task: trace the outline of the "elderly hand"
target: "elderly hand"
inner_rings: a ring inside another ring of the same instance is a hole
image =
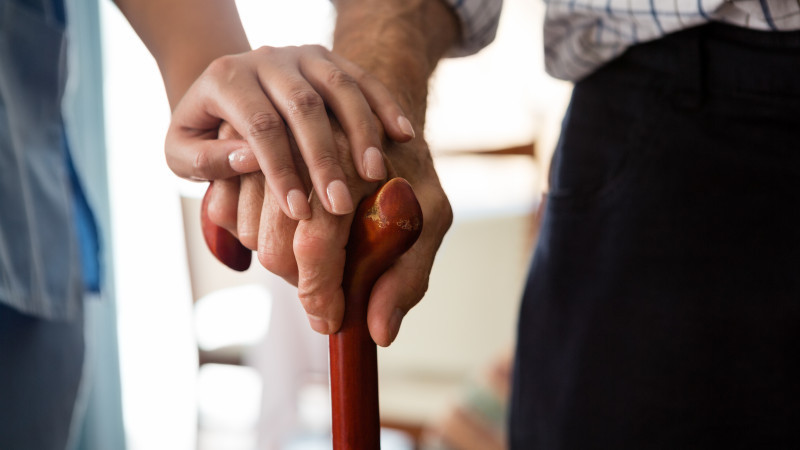
[[[214,222],[235,234],[245,246],[258,251],[258,259],[264,267],[297,286],[300,299],[308,315],[312,328],[321,333],[333,333],[340,328],[344,310],[344,299],[341,285],[344,270],[345,250],[353,215],[335,215],[326,210],[316,195],[311,200],[312,218],[296,222],[281,212],[279,198],[265,181],[262,173],[258,172],[235,179],[217,181],[209,203],[209,215]],[[413,187],[423,209],[423,231],[417,243],[392,266],[375,284],[369,301],[368,324],[372,338],[378,345],[387,346],[396,338],[403,317],[425,294],[435,254],[452,220],[451,208],[435,173],[424,142],[419,138],[405,144],[389,143],[384,145],[386,159],[394,168],[389,170],[407,179]],[[351,151],[345,131],[332,119],[335,149],[347,178],[347,183],[356,200],[360,201],[377,187],[377,183],[363,181],[353,168]],[[296,165],[303,171],[302,159],[293,145]],[[232,131],[223,126],[221,138]]]
[[[278,48],[264,47],[254,51],[219,58],[198,78],[175,108],[166,139],[167,164],[178,175],[188,179],[210,180],[226,178],[261,169],[275,204],[288,216],[298,221],[312,216],[308,201],[309,191],[313,188],[319,203],[327,212],[338,215],[351,213],[354,207],[345,167],[355,167],[357,175],[363,180],[374,181],[385,178],[386,174],[382,153],[381,125],[389,137],[401,143],[413,138],[415,132],[400,107],[381,83],[354,64],[320,46]],[[332,111],[349,143],[348,159],[345,163],[334,139],[326,107]],[[217,139],[219,126],[223,121],[231,125],[241,138],[223,140]],[[293,154],[290,142],[295,142],[301,158]],[[306,170],[310,184],[305,183],[301,170]],[[304,162],[305,168],[300,168],[299,159]]]

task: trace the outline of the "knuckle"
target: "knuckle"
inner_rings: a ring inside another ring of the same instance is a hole
[[[315,233],[305,232],[298,232],[295,237],[294,242],[294,251],[298,258],[309,260],[310,259],[316,259],[322,256],[323,251],[328,247],[327,243],[323,237]],[[306,275],[312,277],[316,275],[315,273],[310,273]]]
[[[278,50],[274,47],[265,45],[263,45],[253,51],[255,52],[254,53],[264,56],[270,55],[275,53]]]
[[[355,132],[365,135],[371,136],[377,134],[377,129],[376,124],[372,117],[367,118],[358,120],[355,124]]]
[[[382,86],[382,83],[374,76],[370,73],[361,69],[356,67],[357,68],[353,68],[351,75],[359,84],[364,85],[375,85],[376,83]]]
[[[283,130],[285,126],[283,121],[280,116],[275,113],[263,111],[258,111],[249,116],[247,120],[248,133],[255,138],[260,139],[269,138],[277,134]]]
[[[311,164],[316,170],[321,171],[326,171],[333,168],[338,166],[339,162],[335,155],[325,152],[326,153],[319,154],[315,156]]]
[[[268,176],[271,180],[275,180],[280,183],[282,180],[286,180],[291,178],[295,176],[296,172],[294,166],[288,161],[277,161],[270,165],[268,169]]]
[[[236,70],[236,56],[232,55],[226,55],[217,58],[210,63],[207,69],[207,73],[213,77],[222,78],[224,79],[229,78],[229,75]]]
[[[357,83],[355,79],[350,74],[340,69],[336,68],[329,71],[327,75],[326,82],[335,88],[353,89],[357,88]]]
[[[322,316],[327,309],[327,302],[323,295],[319,295],[313,292],[309,292],[304,289],[299,289],[298,293],[298,297],[307,313],[318,316]]]
[[[325,104],[321,96],[312,90],[306,89],[299,89],[290,95],[288,102],[288,110],[290,115],[295,116],[306,116],[318,114]]]
[[[326,54],[328,53],[328,49],[322,45],[318,44],[308,44],[301,47],[307,48],[313,51]]]
[[[300,53],[304,57],[310,56],[326,58],[329,52],[329,50],[323,46],[318,44],[304,44],[306,45],[301,45],[296,48]]]
[[[293,238],[293,250],[298,261],[303,263],[303,278],[322,283],[330,273],[339,263],[343,267],[345,256],[346,234],[331,232],[332,226],[327,226],[315,227],[310,226],[298,227]]]

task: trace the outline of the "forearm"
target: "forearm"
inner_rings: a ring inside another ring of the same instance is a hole
[[[250,49],[234,0],[114,0],[117,5],[156,60],[162,75],[170,105],[172,110],[189,87],[208,65],[212,61],[220,56],[244,52]]]
[[[417,130],[421,131],[424,125],[428,88],[428,80],[438,62],[459,37],[459,24],[452,10],[441,0],[336,0],[337,20],[334,37],[334,52],[339,54],[358,64],[385,84],[401,104]]]

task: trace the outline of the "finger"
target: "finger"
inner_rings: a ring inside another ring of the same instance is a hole
[[[350,74],[357,82],[370,107],[379,117],[389,137],[398,142],[407,142],[415,137],[415,132],[411,123],[400,106],[383,83],[356,64],[332,52],[329,57],[333,62]]]
[[[264,194],[264,203],[262,207],[261,225],[259,237],[259,248],[257,254],[260,263],[271,272],[283,278],[294,286],[298,286],[298,266],[293,246],[298,222],[281,213],[274,196],[267,185]],[[300,171],[301,178],[306,182],[306,189],[311,191],[313,197],[313,188],[310,183],[308,169],[299,153],[295,142],[292,142],[292,152],[296,165]]]
[[[428,286],[430,264],[424,262],[425,258],[421,253],[422,247],[417,244],[405,254],[377,280],[373,288],[368,305],[367,321],[371,336],[377,344],[384,347],[388,346],[396,339],[403,319],[410,309],[414,307],[423,298]]]
[[[231,152],[228,156],[230,167],[237,172],[242,174],[260,171],[259,163],[254,152],[247,145]]]
[[[208,75],[193,87],[205,93],[201,96],[197,95],[188,96],[188,107],[195,110],[194,123],[209,123],[209,117],[219,117],[230,123],[239,134],[244,137],[252,150],[273,191],[281,200],[281,209],[288,215],[297,219],[309,218],[310,212],[305,203],[296,200],[308,197],[292,160],[285,123],[264,92],[253,68],[249,67],[242,69],[243,63],[233,56],[216,59],[207,69]]]
[[[298,285],[298,270],[293,249],[293,241],[298,222],[291,219],[282,213],[274,197],[269,190],[268,186],[265,186],[265,191],[261,214],[257,256],[261,265],[271,272],[281,277],[294,286]]]
[[[345,183],[345,177],[334,144],[330,123],[323,99],[300,73],[293,76],[286,71],[285,67],[274,65],[259,66],[259,78],[269,98],[285,120],[295,139],[306,164],[314,187],[327,211],[340,215],[351,213],[354,209],[352,197]]]
[[[217,134],[219,139],[237,139],[242,140],[242,136],[227,122],[223,121],[219,126]]]
[[[300,222],[295,233],[293,248],[298,267],[298,292],[300,300],[308,316],[311,328],[320,333],[329,334],[338,330],[341,325],[344,311],[344,295],[341,286],[345,260],[345,248],[352,216],[335,216],[324,212],[318,202],[314,202],[312,219]]]
[[[321,94],[343,128],[348,138],[355,167],[362,178],[367,181],[378,181],[386,178],[386,170],[381,149],[381,141],[373,112],[368,104],[355,79],[326,58],[305,56],[301,61],[301,67],[303,73],[315,89]]]
[[[260,173],[241,175],[237,221],[238,238],[243,245],[251,250],[257,250],[258,246],[259,233],[259,229],[264,192],[264,176]]]
[[[427,290],[429,278],[435,256],[445,235],[452,223],[452,209],[438,182],[418,182],[413,189],[423,209],[423,230],[417,242],[388,270],[377,280],[371,293],[367,315],[368,328],[373,339],[378,345],[389,346],[396,338],[403,319],[409,310],[421,300]]]
[[[168,166],[174,173],[180,177],[196,181],[214,180],[233,177],[241,173],[232,167],[229,161],[229,155],[246,146],[246,142],[242,140],[216,140],[216,131],[200,130],[180,125],[186,118],[181,117],[182,111],[176,109],[175,117],[169,127],[165,141],[165,153]]]
[[[239,192],[239,177],[214,180],[214,189],[210,193],[207,212],[210,220],[215,224],[223,228],[235,236],[237,236],[237,208]]]
[[[218,139],[237,139],[243,142],[243,147],[233,151],[227,156],[231,167],[236,171],[243,174],[260,171],[260,167],[255,155],[250,147],[246,143],[235,129],[227,122],[222,122],[219,127]]]

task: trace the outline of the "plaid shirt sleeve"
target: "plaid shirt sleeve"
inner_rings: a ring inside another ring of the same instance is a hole
[[[494,40],[498,26],[499,18],[502,6],[502,0],[443,0],[455,11],[461,23],[462,41],[447,55],[452,57],[465,56],[476,53]]]
[[[800,0],[545,0],[547,11],[544,26],[546,70],[557,78],[576,81],[588,75],[602,65],[618,56],[630,46],[656,39],[670,33],[712,21],[763,31],[783,31],[800,29]]]

